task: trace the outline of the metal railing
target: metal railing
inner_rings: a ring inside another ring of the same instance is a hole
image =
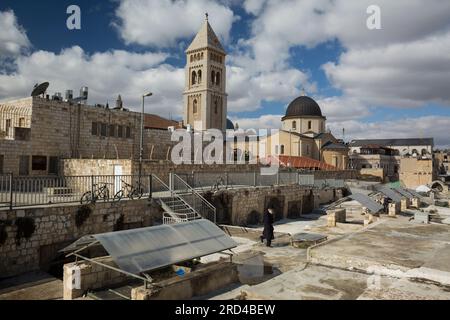
[[[186,181],[191,181],[190,185],[194,188],[205,191],[211,189],[215,190],[220,189],[224,189],[247,186],[260,187],[269,186],[292,185],[298,184],[304,186],[309,186],[313,187],[315,185],[314,181],[315,181],[314,175],[296,172],[280,172],[274,175],[263,175],[259,172],[220,173],[214,172],[196,172],[191,175],[184,174],[182,178]]]
[[[216,223],[216,208],[201,195],[198,191],[193,188],[177,174],[171,173],[170,178],[171,190],[177,195],[181,198],[199,214],[204,218]]]
[[[152,176],[142,176],[140,185],[138,176],[128,175],[123,175],[119,176],[109,175],[76,176],[32,177],[16,177],[11,174],[7,175],[0,175],[0,207],[8,207],[11,209],[15,207],[25,207],[43,205],[78,203],[87,203],[99,201],[119,201],[125,199],[139,199],[151,196],[152,188]]]

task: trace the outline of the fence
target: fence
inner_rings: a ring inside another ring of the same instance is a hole
[[[202,172],[194,172],[196,173],[180,175],[187,183],[196,189],[200,189],[204,191],[208,188],[212,189],[233,188],[246,186],[261,187],[267,186],[290,185],[298,184],[299,185],[312,187],[316,186],[314,175],[295,172],[280,172],[274,175],[263,175],[259,172],[222,173],[224,174]],[[344,185],[343,180],[339,180],[341,185]],[[335,181],[332,185],[339,185]]]
[[[139,176],[125,175],[127,176],[76,176],[54,177],[15,177],[11,175],[0,175],[0,207],[23,207],[41,205],[72,203],[88,203],[94,201],[119,201],[123,199],[134,199],[152,195],[152,176],[142,176],[139,183]]]
[[[216,223],[216,208],[209,202],[199,193],[194,189],[185,181],[181,177],[176,174],[171,174],[170,179],[171,183],[171,188],[175,194],[182,198],[185,202],[204,218]]]

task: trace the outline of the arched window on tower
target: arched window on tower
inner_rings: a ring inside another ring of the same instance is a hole
[[[202,80],[202,72],[200,69],[197,74],[198,76],[197,75],[198,79],[198,84],[201,84]]]
[[[196,114],[197,114],[198,110],[198,104],[197,99],[194,99],[193,102],[193,113]]]
[[[292,124],[292,129],[295,130],[297,129],[297,125],[296,121],[293,121]]]
[[[215,115],[216,114],[218,114],[218,99],[215,99],[214,106]]]
[[[197,82],[197,75],[195,71],[193,71],[192,74],[192,85],[195,85]]]
[[[211,80],[214,85],[215,82],[215,73],[213,70],[211,73]]]
[[[308,121],[308,130],[311,130],[312,128],[312,121]]]
[[[215,81],[217,86],[220,86],[221,79],[220,78],[221,75],[220,72],[217,72],[216,75],[216,81]]]

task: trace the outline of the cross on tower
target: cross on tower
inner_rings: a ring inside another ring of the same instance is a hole
[[[209,14],[207,12],[205,13],[206,19],[207,22],[208,20]]]

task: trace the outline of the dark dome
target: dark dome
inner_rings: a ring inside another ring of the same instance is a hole
[[[233,123],[230,119],[227,119],[226,129],[229,130],[235,130],[235,127]]]
[[[322,117],[322,113],[320,108],[316,101],[309,97],[305,96],[300,96],[290,103],[287,109],[285,118],[290,117],[298,117],[311,116]]]

